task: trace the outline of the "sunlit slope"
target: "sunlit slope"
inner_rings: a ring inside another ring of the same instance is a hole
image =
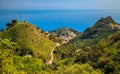
[[[50,55],[51,50],[55,47],[55,43],[47,38],[48,37],[45,37],[44,33],[35,26],[30,24],[26,22],[22,22],[18,23],[15,23],[13,26],[2,32],[1,33],[1,38],[4,39],[8,39],[17,43],[21,46],[21,49],[28,49],[33,51],[34,55],[38,55],[45,58],[46,59],[50,57],[49,55]]]

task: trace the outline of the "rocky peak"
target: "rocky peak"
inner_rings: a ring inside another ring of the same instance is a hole
[[[93,39],[96,35],[97,36],[103,32],[104,32],[107,31],[105,32],[109,31],[113,31],[117,30],[115,31],[120,30],[120,26],[117,22],[112,19],[112,17],[108,16],[109,17],[99,19],[93,26],[88,28],[82,33],[81,38],[88,38],[93,37]]]
[[[112,19],[113,18],[109,16],[105,18],[102,18],[96,22],[94,26],[93,27],[97,29],[117,29],[118,30],[120,25],[115,21]]]
[[[115,24],[117,23],[113,20],[111,16],[109,16],[105,18],[102,18],[95,23],[96,24],[108,24],[113,23],[111,24]]]

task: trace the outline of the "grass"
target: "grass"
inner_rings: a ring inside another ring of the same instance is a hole
[[[55,47],[55,43],[47,38],[48,37],[45,37],[44,33],[41,32],[41,30],[37,29],[37,27],[33,25],[26,22],[21,22],[16,24],[14,24],[16,25],[12,27],[7,30],[6,30],[2,32],[1,33],[0,37],[4,39],[8,39],[17,43],[23,48],[27,48],[26,47],[31,49],[34,53],[35,55],[39,54],[47,60],[51,59],[50,58],[50,54],[51,50]]]

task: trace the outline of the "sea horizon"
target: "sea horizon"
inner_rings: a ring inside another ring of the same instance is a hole
[[[5,28],[5,24],[9,22],[14,19],[18,19],[18,21],[24,21],[24,20],[30,23],[35,25],[41,29],[45,31],[55,30],[61,27],[65,27],[72,28],[81,32],[83,32],[86,28],[91,26],[95,24],[94,23],[98,20],[103,17],[111,16],[116,22],[120,23],[120,17],[119,12],[120,14],[120,9],[0,9],[0,28],[6,29]]]

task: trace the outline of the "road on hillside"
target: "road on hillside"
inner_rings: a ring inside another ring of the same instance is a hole
[[[56,46],[52,49],[51,54],[51,58],[49,62],[46,64],[52,64],[53,62],[54,57],[53,56],[53,52],[56,48],[57,47],[61,45],[58,43],[56,43]]]

